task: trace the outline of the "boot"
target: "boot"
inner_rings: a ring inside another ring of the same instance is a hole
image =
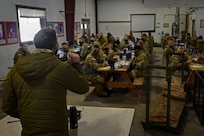
[[[110,94],[104,91],[103,86],[102,84],[96,84],[95,87],[95,91],[97,96],[100,97],[109,97],[110,95]]]

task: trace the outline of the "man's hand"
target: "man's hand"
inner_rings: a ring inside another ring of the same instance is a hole
[[[80,58],[78,54],[72,53],[68,53],[67,56],[69,62],[71,63],[75,63],[80,62]]]

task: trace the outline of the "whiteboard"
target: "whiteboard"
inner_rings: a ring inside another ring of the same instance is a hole
[[[134,32],[155,32],[155,14],[131,14],[131,31]]]

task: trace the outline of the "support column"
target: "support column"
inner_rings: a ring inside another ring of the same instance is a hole
[[[64,0],[65,10],[65,17],[66,33],[66,39],[67,41],[75,39],[74,38],[74,29],[75,13],[75,0]]]

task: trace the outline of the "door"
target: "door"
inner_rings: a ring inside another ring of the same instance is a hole
[[[196,33],[195,26],[195,20],[192,20],[192,34],[193,36],[195,34],[196,36],[195,31]]]
[[[87,33],[87,34],[89,38],[91,34],[90,25],[90,19],[82,19],[81,22],[81,26],[82,34]]]

